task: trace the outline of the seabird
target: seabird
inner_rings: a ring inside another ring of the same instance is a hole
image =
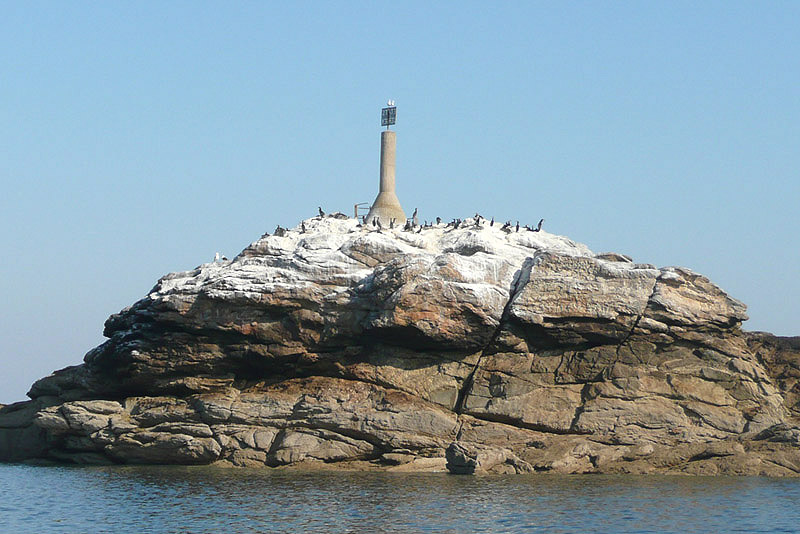
[[[305,222],[301,222],[301,233],[306,233],[306,227],[304,223]]]
[[[422,232],[422,226],[420,226],[416,233],[418,233],[418,234]]]
[[[419,225],[417,213],[418,213],[418,209],[416,207],[412,215],[412,222],[414,226],[418,226]]]
[[[321,218],[325,216],[325,212],[323,211],[321,207],[318,207],[319,217],[321,217]]]
[[[379,230],[382,230],[382,226],[381,222],[379,218],[375,218],[374,221],[376,221],[376,224]]]
[[[493,228],[494,222],[494,217],[492,217],[490,222],[490,226],[492,226]]]
[[[390,229],[393,229],[395,224],[395,218],[391,218],[390,221]]]
[[[516,224],[515,231],[518,232],[519,232],[520,224],[519,226],[519,221],[517,221]]]
[[[441,224],[441,219],[440,217],[436,217],[436,225]]]
[[[541,218],[539,222],[536,229],[534,231],[538,232],[541,231],[542,225],[545,219]]]

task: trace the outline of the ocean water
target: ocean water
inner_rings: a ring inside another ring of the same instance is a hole
[[[40,467],[0,464],[0,533],[61,532],[212,533],[297,532],[366,533],[392,532],[415,533],[530,532],[660,533],[719,532],[799,532],[800,523],[800,479],[609,476],[454,476],[445,474],[333,473],[191,467]]]

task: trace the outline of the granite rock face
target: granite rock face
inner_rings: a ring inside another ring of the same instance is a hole
[[[85,355],[84,363],[55,372],[32,385],[29,401],[0,407],[0,460],[44,460],[80,463],[160,463],[250,466],[313,466],[405,470],[450,470],[454,472],[661,473],[794,475],[800,472],[800,344],[794,339],[741,331],[746,307],[702,276],[686,269],[638,264],[620,253],[593,254],[586,246],[546,232],[518,231],[474,220],[411,231],[362,229],[355,220],[336,215],[305,220],[300,227],[258,240],[231,261],[217,262],[163,277],[145,298],[107,319],[104,332],[108,340]]]

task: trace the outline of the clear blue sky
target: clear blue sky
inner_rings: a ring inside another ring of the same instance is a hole
[[[800,165],[800,2],[445,2],[441,3],[205,2],[24,2],[0,5],[0,222],[1,226],[0,403],[22,399],[32,381],[62,366],[80,363],[85,352],[101,342],[105,317],[144,296],[161,275],[211,260],[216,250],[232,256],[275,225],[292,226],[316,213],[317,206],[349,213],[354,202],[371,201],[377,191],[380,108],[389,97],[398,102],[398,195],[408,211],[418,206],[422,219],[463,217],[476,213],[533,224],[544,216],[547,230],[584,242],[596,251],[618,251],[659,266],[682,265],[704,274],[750,307],[746,329],[800,335]]]

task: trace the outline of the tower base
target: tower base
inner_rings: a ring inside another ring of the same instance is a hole
[[[366,219],[366,222],[369,227],[374,219],[378,219],[384,228],[388,228],[393,218],[395,226],[403,226],[406,221],[406,216],[394,191],[383,191],[379,193],[371,207]]]

